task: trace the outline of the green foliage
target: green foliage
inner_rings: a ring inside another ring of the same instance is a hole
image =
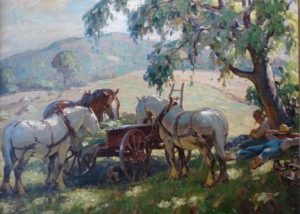
[[[114,3],[128,14],[128,29],[134,41],[141,39],[146,35],[157,32],[161,38],[161,42],[156,45],[153,52],[149,58],[150,64],[144,77],[150,86],[156,86],[160,92],[163,85],[173,79],[173,70],[182,68],[183,63],[186,68],[188,62],[192,68],[196,68],[198,63],[196,59],[199,54],[205,47],[209,47],[213,55],[216,55],[220,62],[219,66],[238,65],[240,61],[251,60],[251,63],[265,63],[268,59],[269,53],[278,50],[282,50],[282,44],[288,54],[296,45],[297,31],[295,14],[288,10],[289,6],[287,0],[278,1],[264,0],[253,1],[251,5],[242,6],[241,1],[224,1],[224,5],[219,8],[215,5],[215,1],[171,0],[147,0],[137,9],[128,13],[126,2],[119,0],[115,0]],[[99,38],[99,33],[103,27],[107,25],[107,20],[113,18],[108,5],[113,5],[113,1],[103,0],[94,6],[94,8],[85,15],[84,19],[86,26],[86,35]],[[177,33],[181,33],[179,38],[174,41],[167,40],[166,37]],[[185,52],[185,57],[174,57],[174,53]],[[250,50],[256,53],[250,58]],[[248,21],[244,20],[248,13]]]
[[[256,88],[252,86],[251,86],[247,89],[246,94],[246,100],[247,100],[249,104],[253,104],[261,108],[262,108],[262,103],[258,95]]]
[[[16,85],[16,79],[14,75],[12,70],[8,68],[3,68],[5,69],[0,69],[0,83],[1,87],[0,90],[0,94],[10,93],[15,92],[19,89],[18,88]]]
[[[74,52],[68,51],[61,51],[63,52],[59,52],[54,58],[51,63],[52,67],[56,69],[59,72],[63,74],[63,81],[64,85],[66,85],[66,81],[67,79],[70,80],[74,77],[74,74],[75,72],[80,70],[80,66]]]
[[[125,14],[128,10],[125,8],[127,4],[127,0],[119,0],[115,1],[109,0],[101,0],[91,9],[85,14],[84,13],[83,19],[85,23],[86,28],[85,33],[88,37],[95,37],[95,39],[100,38],[101,34],[102,34],[101,30],[108,25],[108,21],[113,19],[113,15],[111,9],[112,5],[114,5],[114,10],[118,11],[122,10]]]
[[[299,99],[296,98],[299,97],[299,86],[291,83],[290,82],[286,82],[284,77],[283,76],[281,82],[277,82],[277,86],[278,94],[283,102],[283,103],[288,114],[293,121],[293,125],[297,128],[299,127],[299,112],[297,112],[297,108],[299,108]],[[246,100],[247,100],[249,104],[253,104],[261,108],[263,108],[262,102],[261,101],[257,93],[257,92],[256,88],[251,86],[247,89],[246,94]]]

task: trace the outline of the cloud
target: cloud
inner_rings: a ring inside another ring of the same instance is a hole
[[[3,2],[7,2],[5,5],[18,10],[22,10],[34,12],[37,11],[56,11],[61,10],[67,5],[70,0],[18,0],[12,1],[2,0],[1,2],[1,6]]]
[[[93,0],[0,0],[0,60],[11,55],[25,51],[29,49],[37,49],[45,47],[58,40],[70,37],[83,37],[85,29],[82,19],[83,14],[95,5],[97,1]],[[115,17],[114,21],[109,21],[109,26],[102,30],[106,33],[117,32],[127,32],[127,17],[121,13],[113,12]],[[135,9],[145,0],[129,0],[129,6],[131,9]],[[154,38],[154,36],[150,36],[147,38]]]

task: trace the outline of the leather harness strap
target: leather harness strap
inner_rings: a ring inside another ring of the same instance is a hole
[[[173,128],[173,132],[176,140],[180,142],[180,138],[177,133],[178,131],[178,122],[181,116],[187,112],[184,111],[182,112],[176,116],[175,121]]]
[[[183,114],[188,113],[184,111],[180,113],[176,116],[174,125],[173,126],[173,134],[168,130],[165,127],[162,123],[164,116],[168,113],[170,109],[169,106],[167,106],[160,112],[156,120],[155,119],[154,127],[158,127],[162,129],[166,134],[172,138],[174,137],[179,143],[181,145],[180,137],[181,138],[182,138],[190,136],[194,136],[200,138],[200,141],[204,140],[201,135],[200,137],[192,128],[193,126],[192,119],[195,113],[195,112],[192,113],[190,123],[190,129],[189,133],[181,135],[178,135],[178,126],[179,120]]]
[[[54,136],[53,131],[51,126],[47,120],[42,120],[43,123],[46,124],[46,125],[49,129],[51,133],[51,145],[55,144],[54,143]]]
[[[58,142],[54,143],[54,135],[51,126],[48,121],[44,120],[41,121],[50,129],[51,133],[51,143],[50,145],[46,145],[49,150],[45,156],[46,157],[52,152],[52,148],[59,145],[62,142],[70,136],[75,139],[76,135],[75,131],[70,124],[70,122],[67,117],[62,113],[64,112],[57,112],[58,115],[61,116],[62,119],[68,130],[67,132]],[[38,144],[42,144],[38,141],[37,137],[34,138],[35,142],[35,143],[26,146],[20,147],[14,147],[13,145],[12,138],[11,140],[12,148],[14,148],[16,150],[24,150],[26,151],[35,148],[35,146]],[[13,128],[14,128],[22,121],[20,120],[15,124]],[[32,127],[30,123],[26,123],[31,127]]]
[[[72,138],[75,138],[76,134],[75,130],[73,128],[70,123],[69,119],[65,116],[63,112],[59,113],[59,115],[63,116],[61,117],[68,130],[68,131]]]

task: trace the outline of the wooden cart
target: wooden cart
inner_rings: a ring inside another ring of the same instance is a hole
[[[93,144],[85,146],[80,151],[70,151],[66,161],[65,173],[68,175],[79,176],[84,175],[95,165],[97,157],[119,157],[121,168],[129,181],[133,181],[141,179],[147,176],[150,171],[150,167],[151,151],[154,149],[164,149],[164,145],[159,136],[158,132],[153,130],[153,126],[150,124],[141,124],[137,125],[126,125],[116,128],[106,129],[105,140],[103,144]],[[180,92],[180,95],[175,98],[180,100],[180,106],[183,107],[183,97],[184,83],[182,83],[181,88],[177,89],[174,88],[175,84],[173,84],[169,97],[174,97],[174,92]],[[190,161],[191,151],[186,151],[186,162]],[[178,164],[179,166],[179,160],[177,160]]]
[[[104,144],[92,144],[82,147],[79,152],[74,151],[70,151],[66,161],[65,174],[75,176],[81,176],[86,174],[95,165],[97,157],[119,157],[122,171],[123,170],[126,177],[129,181],[133,181],[142,179],[148,175],[150,171],[150,167],[151,151],[154,149],[164,149],[164,146],[159,137],[155,132],[152,132],[152,125],[144,124],[138,125],[127,125],[116,128],[108,129],[106,131]]]

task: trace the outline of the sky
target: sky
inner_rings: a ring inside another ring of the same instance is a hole
[[[48,46],[55,41],[70,37],[84,37],[84,22],[82,21],[82,17],[88,10],[94,6],[97,0],[0,0],[0,59],[3,59],[9,56],[32,49],[40,49]],[[127,19],[122,13],[117,13],[114,20],[103,32],[127,32]],[[136,4],[134,2],[140,0],[132,0],[132,4]]]

